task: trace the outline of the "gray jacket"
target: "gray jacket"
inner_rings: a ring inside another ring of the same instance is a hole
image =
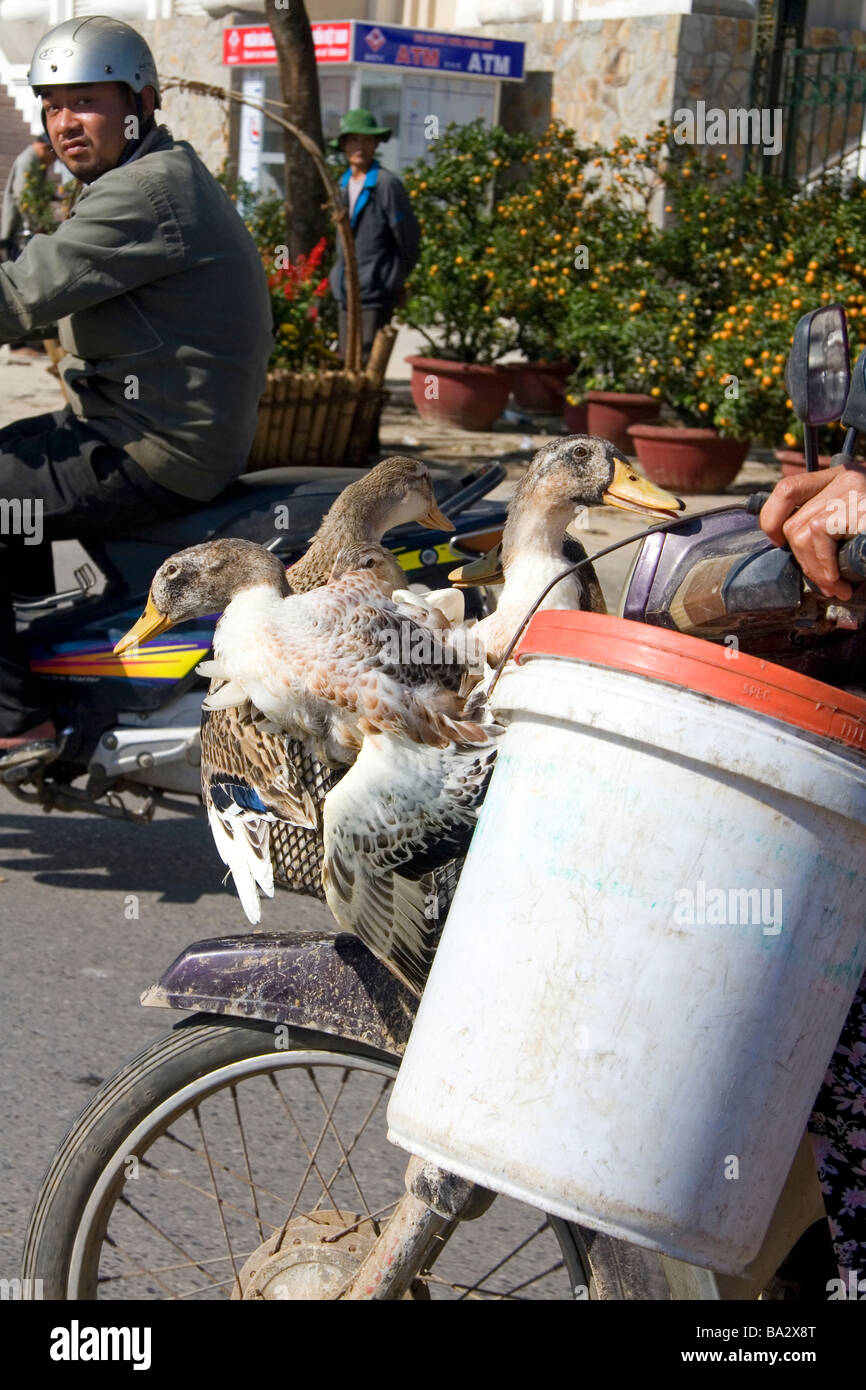
[[[420,248],[419,226],[406,191],[400,179],[374,161],[355,206],[351,224],[358,264],[361,302],[364,308],[392,307],[405,281],[418,260]],[[337,261],[329,276],[330,289],[342,307],[347,307],[342,244],[338,239]],[[348,170],[341,178],[342,198],[348,208]]]
[[[56,322],[66,357],[59,364],[75,414],[107,442],[125,450],[157,483],[186,497],[204,501],[213,497],[243,470],[251,446],[272,343],[272,321],[265,273],[254,243],[232,203],[187,142],[175,142],[166,127],[156,127],[127,162],[102,175],[81,193],[71,217],[52,235],[35,235],[15,263],[0,265],[0,342],[14,341]]]

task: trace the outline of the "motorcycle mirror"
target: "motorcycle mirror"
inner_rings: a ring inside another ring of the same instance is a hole
[[[847,427],[859,431],[866,430],[866,348],[858,358],[853,371],[851,386],[842,419],[842,423]]]
[[[851,379],[850,360],[845,312],[841,305],[833,304],[812,311],[801,317],[796,326],[786,369],[785,382],[797,418],[806,425],[819,426],[839,420],[846,405]]]

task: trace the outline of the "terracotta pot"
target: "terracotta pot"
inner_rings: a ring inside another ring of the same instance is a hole
[[[564,420],[568,434],[589,434],[588,418],[589,408],[586,401],[576,404],[572,404],[566,401],[563,412]]]
[[[413,401],[420,416],[424,419],[468,430],[489,430],[505,408],[512,385],[511,374],[499,366],[469,364],[410,355],[406,360],[412,367],[411,388]]]
[[[806,470],[805,454],[801,451],[790,449],[775,449],[774,456],[781,466],[781,473],[783,477],[796,475]],[[832,456],[826,455],[819,455],[818,463],[821,468],[830,467],[832,462]]]
[[[630,426],[641,421],[656,419],[660,409],[660,402],[649,395],[638,393],[624,393],[592,390],[586,394],[589,408],[588,421],[588,432],[592,435],[607,439],[624,452],[633,452],[633,446],[628,431]]]
[[[563,408],[565,396],[565,386],[571,369],[569,364],[564,362],[533,362],[504,364],[511,377],[511,389],[517,405],[523,409],[558,414]]]
[[[721,492],[734,481],[746,457],[750,441],[735,440],[721,437],[715,430],[708,428],[685,428],[641,423],[631,427],[629,432],[633,439],[638,460],[644,473],[652,482],[677,493],[700,494]]]

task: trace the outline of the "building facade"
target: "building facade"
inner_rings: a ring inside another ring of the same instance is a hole
[[[432,79],[431,73],[324,63],[320,69],[326,131],[331,134],[341,111],[354,104],[370,105],[380,121],[401,131],[430,113],[465,120],[477,115],[515,127],[540,128],[554,115],[573,127],[582,141],[609,143],[623,133],[642,135],[684,106],[743,107],[749,103],[755,25],[753,0],[306,0],[311,21],[340,26],[351,20],[382,26],[400,25],[422,36],[434,31],[525,45],[523,80],[494,80],[486,73]],[[273,97],[279,96],[275,66],[231,64],[226,61],[226,34],[233,27],[262,27],[266,22],[264,0],[247,0],[241,12],[223,0],[0,0],[0,176],[38,123],[36,106],[25,80],[34,46],[45,29],[75,14],[110,13],[137,26],[152,46],[162,78],[185,77]],[[279,182],[280,136],[276,128],[250,129],[226,103],[167,90],[163,118],[176,134],[190,139],[214,171],[228,159],[237,167],[249,153],[250,141],[259,140],[261,179]],[[826,50],[840,45],[866,64],[866,0],[809,0],[806,42]],[[383,154],[394,168],[415,154],[418,141],[401,138]],[[412,102],[407,106],[407,82],[414,83]]]

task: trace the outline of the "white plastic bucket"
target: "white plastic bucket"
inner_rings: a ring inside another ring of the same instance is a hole
[[[444,1167],[554,1214],[722,1272],[739,1273],[757,1253],[866,963],[866,761],[840,744],[686,688],[579,661],[539,657],[502,677],[493,704],[508,729],[387,1113],[392,1141]]]

